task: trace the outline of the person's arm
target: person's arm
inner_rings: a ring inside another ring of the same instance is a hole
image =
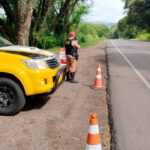
[[[72,45],[78,49],[80,49],[80,45],[76,42],[78,41],[74,41],[73,40]]]

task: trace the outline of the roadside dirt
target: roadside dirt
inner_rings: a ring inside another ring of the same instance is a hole
[[[6,117],[0,116],[0,150],[84,150],[86,145],[86,140],[88,132],[88,128],[90,115],[93,112],[97,113],[99,124],[103,150],[110,150],[110,130],[108,122],[108,118],[107,95],[106,90],[94,90],[89,87],[93,85],[95,78],[97,66],[100,63],[102,67],[102,75],[103,79],[104,87],[106,87],[106,80],[105,78],[107,74],[106,61],[106,54],[105,50],[104,43],[102,43],[95,46],[85,48],[80,51],[80,59],[78,63],[78,73],[76,77],[80,82],[79,84],[73,84],[65,82],[56,92],[55,94],[49,97],[36,97],[28,102],[26,106],[20,113],[15,116],[11,117]]]

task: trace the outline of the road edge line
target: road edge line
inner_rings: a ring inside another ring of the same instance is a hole
[[[116,136],[116,130],[114,126],[113,114],[112,105],[111,97],[110,82],[110,74],[109,65],[109,61],[107,49],[107,40],[105,44],[106,58],[107,74],[108,77],[106,87],[107,97],[106,95],[107,99],[108,111],[108,115],[110,130],[111,137],[110,142],[110,146],[111,144],[110,150],[116,150],[117,141]]]
[[[115,44],[112,40],[110,40],[112,44],[114,47],[115,49],[116,47],[116,49],[121,55],[129,65],[132,69],[137,75],[148,89],[150,90],[150,84],[149,83],[145,78],[136,68],[129,60],[124,54]]]

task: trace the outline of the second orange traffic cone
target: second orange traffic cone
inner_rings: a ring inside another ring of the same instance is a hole
[[[94,84],[94,88],[103,88],[102,79],[101,71],[101,67],[100,64],[99,64],[97,69],[95,83]]]
[[[102,150],[101,144],[101,140],[99,131],[98,122],[96,116],[96,114],[91,114],[91,116],[89,128],[87,141],[86,150]]]

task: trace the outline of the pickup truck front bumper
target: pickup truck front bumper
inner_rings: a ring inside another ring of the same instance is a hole
[[[60,85],[64,82],[65,78],[66,70],[66,66],[64,65],[58,70],[54,83],[55,81],[54,86],[48,93],[44,94],[45,95],[50,95],[54,93]],[[60,82],[59,83],[60,78],[62,78]]]

